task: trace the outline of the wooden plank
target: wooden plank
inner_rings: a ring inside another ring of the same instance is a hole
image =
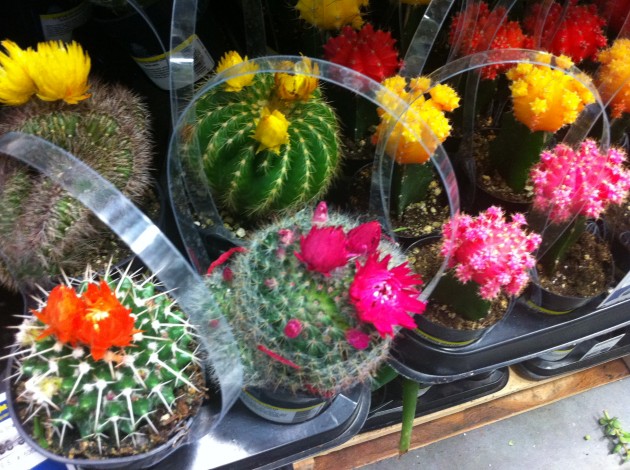
[[[466,404],[416,419],[412,436],[411,449],[419,448],[438,441],[545,405],[618,380],[630,376],[630,369],[622,359],[618,359],[583,371],[543,381],[532,381],[518,375],[512,370],[509,382],[503,390]],[[397,456],[397,452],[400,424],[356,436],[345,444],[325,453],[294,464],[295,470],[336,470],[351,469],[391,457]]]

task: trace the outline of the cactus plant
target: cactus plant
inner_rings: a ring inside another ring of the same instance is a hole
[[[277,221],[253,234],[247,248],[238,247],[221,256],[209,269],[208,283],[216,295],[239,341],[245,372],[245,385],[294,393],[300,392],[325,397],[370,379],[385,358],[398,327],[415,328],[413,314],[423,313],[424,305],[415,286],[421,284],[420,277],[412,275],[400,250],[392,242],[381,238],[381,227],[376,221],[358,225],[356,220],[344,214],[328,214],[325,203],[321,203],[314,212],[306,209]],[[216,269],[235,253],[235,259],[221,269]]]
[[[147,109],[138,96],[123,86],[105,84],[93,79],[90,84],[91,97],[85,91],[85,85],[76,84],[77,96],[65,96],[67,80],[62,76],[59,80],[50,79],[32,91],[43,99],[34,98],[19,106],[7,106],[0,110],[0,134],[11,131],[17,131],[35,135],[51,142],[75,155],[100,173],[134,202],[141,203],[147,196],[151,187],[149,171],[151,156],[151,145]],[[77,275],[89,260],[112,249],[108,231],[89,211],[42,175],[36,174],[9,158],[0,158],[0,251],[13,259],[12,274],[0,260],[0,283],[15,289],[17,283],[59,274],[60,270]],[[61,70],[77,62],[72,60],[64,62],[63,57],[57,62]],[[35,56],[30,61],[32,68],[38,61],[34,51],[29,50]],[[55,83],[60,91],[54,94]],[[36,83],[43,80],[41,75]]]
[[[100,281],[90,270],[83,280],[71,280],[55,287],[19,327],[14,355],[14,402],[19,420],[40,444],[53,453],[71,457],[96,459],[142,453],[164,442],[184,426],[186,418],[195,414],[205,396],[204,375],[199,361],[194,328],[168,295],[162,292],[154,279],[144,277],[138,278],[123,272],[108,271]]]
[[[337,169],[340,149],[337,119],[331,107],[323,101],[316,79],[303,75],[287,73],[254,73],[230,79],[223,85],[212,87],[196,103],[197,122],[189,136],[198,138],[204,172],[221,207],[237,216],[247,214],[259,216],[272,212],[294,208],[322,194],[327,188]],[[241,57],[232,53],[220,61],[218,71],[239,62]],[[307,58],[295,66],[296,71],[302,68],[316,71]]]

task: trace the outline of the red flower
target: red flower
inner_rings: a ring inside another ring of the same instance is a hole
[[[395,75],[402,63],[398,58],[398,53],[394,47],[395,41],[389,32],[375,30],[371,24],[367,24],[358,32],[349,26],[343,28],[339,36],[330,38],[324,46],[324,57],[332,62],[348,67],[380,82],[386,78]]]
[[[415,328],[415,322],[409,313],[418,314],[423,313],[426,304],[418,299],[420,292],[414,286],[423,284],[420,277],[412,273],[406,262],[390,270],[387,268],[391,255],[386,256],[379,262],[378,253],[374,253],[368,257],[364,266],[360,266],[357,261],[357,272],[349,290],[350,299],[357,310],[358,317],[362,322],[372,323],[382,337],[393,334],[393,326],[398,325],[407,328]]]
[[[274,352],[263,345],[257,345],[257,349],[273,359],[285,365],[293,368],[297,370],[301,369],[301,367],[290,360]]]
[[[46,306],[39,311],[33,311],[34,315],[41,321],[49,327],[39,335],[38,339],[44,338],[52,334],[62,343],[76,343],[77,339],[77,331],[85,312],[86,306],[82,299],[78,297],[74,289],[64,285],[58,285],[50,292]]]
[[[348,233],[346,247],[351,256],[362,255],[372,254],[378,247],[381,237],[381,227],[379,223],[375,221],[373,221],[361,225],[353,229]]]
[[[285,326],[284,331],[285,336],[292,339],[297,337],[302,332],[303,327],[301,323],[298,319],[292,318],[287,323]]]
[[[234,253],[239,253],[248,251],[242,247],[234,247],[223,253],[213,262],[212,262],[207,271],[208,276],[213,272],[216,267],[221,265],[225,263]]]
[[[328,276],[330,272],[334,269],[345,265],[349,258],[349,254],[346,249],[346,235],[341,227],[312,227],[307,235],[301,237],[300,242],[301,252],[294,252],[295,256],[306,265],[309,270],[318,272]]]
[[[101,281],[99,285],[89,284],[82,298],[85,303],[85,314],[77,332],[78,340],[90,347],[92,356],[96,360],[101,359],[109,348],[113,346],[124,347],[130,345],[133,335],[139,331],[134,329],[135,319],[130,315],[131,310],[121,304],[105,281]]]
[[[365,349],[369,346],[370,340],[370,336],[367,334],[357,329],[349,329],[345,332],[345,336],[348,343],[356,349],[361,350]]]

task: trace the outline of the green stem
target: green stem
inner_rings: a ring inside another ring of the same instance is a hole
[[[432,165],[424,164],[396,164],[394,168],[394,172],[392,180],[392,193],[391,197],[392,205],[392,209],[395,217],[401,218],[406,208],[411,204],[423,201],[426,197],[430,183],[436,178],[435,172]]]
[[[567,255],[568,251],[579,239],[586,229],[586,217],[582,216],[578,216],[573,222],[560,233],[551,237],[546,233],[547,237],[553,240],[548,246],[539,260],[539,263],[546,274],[551,275],[557,265],[563,262]],[[554,230],[553,225],[547,230]]]
[[[402,455],[408,452],[410,447],[413,424],[415,417],[419,388],[419,383],[403,377],[402,386],[402,401],[403,405],[402,410],[402,425],[399,444],[399,455]]]
[[[456,313],[466,319],[473,321],[477,321],[483,318],[489,313],[491,302],[487,300],[482,299],[479,294],[479,287],[477,283],[471,281],[467,283],[463,284],[448,270],[442,277],[434,290],[431,297],[441,304],[450,306]]]
[[[35,439],[42,448],[47,449],[49,446],[48,442],[46,441],[43,428],[40,419],[37,415],[33,420],[33,435]]]
[[[376,375],[373,380],[371,390],[375,391],[379,389],[385,385],[390,382],[398,376],[398,372],[387,364],[385,364],[379,368]]]

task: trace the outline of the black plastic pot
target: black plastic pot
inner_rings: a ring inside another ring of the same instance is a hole
[[[536,283],[532,281],[523,295],[527,306],[537,312],[548,315],[564,315],[572,312],[599,297],[599,295],[588,297],[579,297],[563,295],[552,292]]]
[[[300,423],[314,418],[326,409],[332,400],[316,396],[301,394],[292,394],[278,390],[274,391],[251,387],[247,387],[243,389],[240,399],[242,403],[251,411],[257,415],[269,421],[277,423],[291,424]]]
[[[471,330],[460,330],[447,327],[433,323],[426,319],[422,315],[416,316],[416,323],[419,327],[413,333],[430,342],[437,345],[452,348],[458,348],[467,346],[479,340],[495,326],[493,325],[483,328]]]

